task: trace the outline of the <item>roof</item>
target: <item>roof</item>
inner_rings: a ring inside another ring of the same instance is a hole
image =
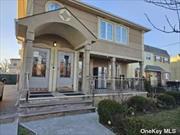
[[[165,70],[158,66],[148,65],[146,65],[145,70],[146,71],[153,71],[158,72],[165,71]]]
[[[71,6],[80,6],[82,10],[82,8],[83,8],[92,12],[97,15],[104,16],[109,18],[114,21],[120,21],[118,22],[123,23],[129,25],[146,32],[150,31],[150,29],[141,25],[138,24],[125,19],[121,17],[115,15],[111,13],[96,7],[85,3],[81,1],[75,0],[61,0],[65,3],[71,4]]]
[[[150,46],[146,45],[144,45],[144,51],[153,53],[154,54],[160,56],[170,57],[167,51],[162,49]]]

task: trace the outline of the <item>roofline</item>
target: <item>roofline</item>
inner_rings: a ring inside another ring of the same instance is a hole
[[[66,0],[65,4],[66,3],[70,2],[85,8],[88,9],[89,9],[97,13],[101,13],[99,14],[104,15],[111,18],[115,20],[117,20],[121,22],[123,22],[127,24],[135,27],[144,31],[145,32],[147,32],[151,30],[152,29],[147,28],[143,26],[130,21],[115,15],[111,13],[101,9],[85,3],[75,0]]]
[[[169,57],[170,57],[170,56],[167,50],[156,47],[155,47],[148,45],[144,44],[144,46],[145,46],[150,47],[161,50],[166,52]],[[150,52],[151,51],[147,51],[145,52]],[[145,47],[144,47],[144,51],[145,51]],[[152,53],[153,53],[153,52],[152,51]]]

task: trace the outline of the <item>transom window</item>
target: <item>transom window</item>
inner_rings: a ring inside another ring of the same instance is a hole
[[[103,19],[100,19],[99,34],[99,38],[105,40],[111,41],[122,44],[127,44],[128,42],[128,28],[125,27],[118,24],[107,21]]]
[[[46,11],[51,11],[56,10],[61,8],[61,6],[58,2],[54,1],[48,1],[46,5]]]

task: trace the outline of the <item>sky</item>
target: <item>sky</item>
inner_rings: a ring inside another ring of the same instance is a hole
[[[144,13],[148,14],[148,15],[151,19],[153,23],[162,28],[163,26],[167,25],[167,23],[165,19],[165,15],[167,15],[174,24],[177,24],[177,18],[175,12],[170,11],[150,4],[146,3],[142,0],[81,0],[84,2],[88,4],[92,5],[109,12],[113,14],[141,25],[151,29],[151,31],[145,34],[144,37],[144,43],[152,46],[161,48],[167,50],[171,56],[175,55],[179,53],[180,53],[180,34],[174,33],[176,34],[169,34],[163,33],[153,28],[150,23],[149,23],[145,17]],[[20,46],[17,42],[15,35],[15,25],[14,20],[17,16],[17,5],[16,0],[0,0],[0,61],[4,59],[15,58],[19,58],[19,50]]]

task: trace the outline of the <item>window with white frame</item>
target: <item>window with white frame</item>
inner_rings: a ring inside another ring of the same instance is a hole
[[[60,3],[59,3],[55,1],[48,1],[46,4],[46,11],[51,11],[56,10],[61,8],[61,7]]]
[[[155,61],[160,61],[161,59],[161,57],[159,56],[155,56]]]
[[[99,38],[105,40],[111,41],[122,44],[127,44],[128,42],[128,28],[125,27],[115,23],[112,23],[103,19],[100,19],[99,34]]]
[[[168,63],[169,61],[170,60],[166,57],[164,57],[163,60],[164,63]]]
[[[106,40],[112,41],[113,39],[113,24],[110,23],[103,20],[101,20],[100,23],[100,38]]]
[[[146,53],[145,58],[147,60],[151,60],[151,54],[150,53]]]

